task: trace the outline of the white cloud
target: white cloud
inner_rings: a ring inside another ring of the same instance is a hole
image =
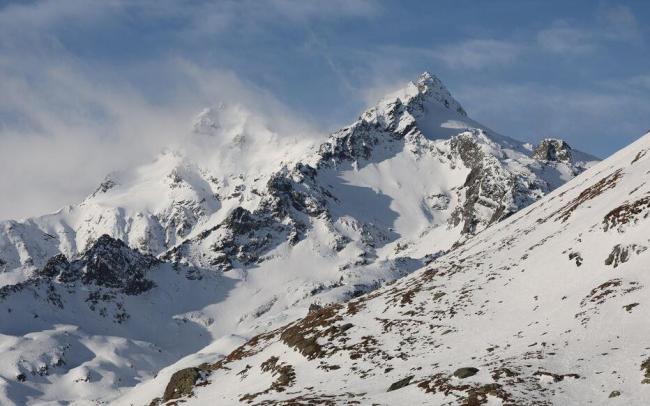
[[[192,120],[205,106],[216,106],[223,102],[243,105],[254,114],[259,115],[277,134],[305,138],[317,133],[303,118],[299,118],[269,93],[241,80],[232,72],[203,69],[184,61],[166,61],[164,69],[172,70],[175,82],[165,84],[179,89],[169,98],[161,102],[153,103],[131,88],[118,81],[103,82],[96,76],[89,75],[69,65],[50,70],[35,83],[4,73],[0,68],[0,93],[13,95],[0,100],[0,123],[4,122],[2,112],[7,112],[20,120],[6,120],[0,130],[0,189],[4,198],[0,200],[0,218],[15,218],[55,210],[66,204],[76,202],[91,192],[106,174],[114,170],[124,169],[147,162],[164,147],[181,143],[191,127]]]
[[[447,65],[452,68],[461,68],[478,69],[495,66],[506,65],[513,63],[521,50],[516,44],[507,41],[491,39],[473,39],[440,48],[434,51],[436,57]]]
[[[303,117],[298,117],[267,91],[241,79],[235,73],[224,70],[203,68],[179,58],[158,56],[153,61],[129,63],[128,74],[109,64],[92,64],[71,54],[53,33],[53,27],[62,24],[100,25],[113,13],[121,12],[126,7],[141,7],[141,12],[167,13],[182,7],[168,3],[144,2],[127,5],[121,1],[89,2],[81,0],[60,0],[8,6],[0,9],[0,140],[0,190],[3,197],[0,201],[0,219],[28,216],[55,210],[66,204],[76,202],[92,191],[106,174],[116,169],[124,169],[147,161],[168,144],[172,144],[189,131],[192,119],[204,108],[224,101],[242,104],[254,114],[259,115],[280,134],[296,131],[309,135],[315,131]],[[141,88],[138,77],[152,81],[157,93],[153,96]],[[308,11],[302,10],[293,16],[308,18]]]

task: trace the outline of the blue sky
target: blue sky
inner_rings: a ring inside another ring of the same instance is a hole
[[[79,199],[109,170],[133,164],[171,140],[203,106],[229,101],[243,102],[261,115],[290,117],[297,125],[320,132],[332,131],[353,120],[367,105],[426,70],[438,75],[474,119],[508,136],[531,142],[547,136],[564,138],[576,148],[604,157],[639,137],[650,125],[650,56],[649,39],[650,1],[356,1],[346,0],[314,1],[117,1],[58,0],[54,1],[0,2],[0,169],[7,174],[0,187],[16,198],[0,203],[0,218],[30,214]]]

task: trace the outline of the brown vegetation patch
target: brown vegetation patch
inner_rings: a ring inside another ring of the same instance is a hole
[[[408,290],[401,295],[401,297],[400,306],[403,307],[408,304],[411,304],[416,293],[420,291],[421,287],[419,286],[413,289],[409,290]]]
[[[226,364],[252,356],[262,351],[262,350],[267,347],[260,344],[264,343],[268,344],[278,333],[278,329],[270,332],[257,335],[253,337],[248,341],[235,349],[227,356],[223,359],[211,365],[204,366],[205,369],[214,370],[223,368]]]
[[[600,304],[604,303],[607,297],[615,293],[616,292],[616,288],[620,287],[622,283],[622,279],[613,279],[603,283],[590,291],[590,292],[581,302],[581,306],[585,305],[589,302]]]
[[[272,376],[277,377],[266,390],[256,393],[243,395],[240,399],[240,401],[250,403],[257,397],[261,395],[266,394],[272,391],[278,392],[282,392],[295,383],[296,376],[294,367],[289,364],[279,362],[279,357],[273,356],[261,364],[260,367],[263,372],[270,372]]]
[[[415,328],[420,329],[426,322],[419,320],[410,318],[408,319],[377,318],[376,318],[375,318],[382,326],[383,333],[387,333],[392,331],[395,329],[398,333],[403,334],[404,331],[410,331]]]
[[[478,406],[488,403],[488,395],[494,396],[501,400],[504,404],[513,405],[513,398],[503,387],[503,385],[496,383],[483,384],[477,383],[468,383],[456,384],[452,378],[448,375],[440,373],[435,375],[429,379],[419,382],[417,386],[427,393],[442,394],[445,396],[453,396],[457,398],[458,403],[467,406]]]
[[[622,176],[622,170],[618,169],[617,171],[603,178],[593,185],[584,190],[574,199],[561,208],[557,217],[555,217],[563,222],[566,221],[577,208],[586,202],[598,196],[608,189],[614,188]]]
[[[642,288],[639,282],[633,281],[627,282],[624,287],[623,280],[616,278],[605,282],[590,291],[590,293],[581,300],[580,307],[587,309],[576,314],[575,318],[581,318],[581,324],[585,325],[589,320],[588,313],[598,313],[598,306],[603,304],[608,300],[615,297],[624,295]]]
[[[297,350],[304,356],[309,359],[321,357],[325,354],[322,347],[318,342],[318,338],[325,337],[331,340],[337,335],[345,333],[335,323],[342,320],[342,316],[338,312],[343,308],[338,303],[312,312],[304,318],[285,328],[280,337],[285,344]]]
[[[616,228],[619,232],[622,231],[624,225],[635,223],[637,222],[641,214],[644,213],[642,218],[647,218],[650,213],[650,195],[631,202],[626,202],[620,206],[610,211],[603,219],[603,225],[604,231]]]

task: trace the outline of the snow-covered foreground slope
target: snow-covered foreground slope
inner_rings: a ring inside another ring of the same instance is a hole
[[[482,404],[550,405],[587,404],[643,405],[650,403],[650,324],[647,318],[650,252],[650,132],[635,143],[602,162],[528,208],[485,230],[411,275],[351,301],[314,310],[304,318],[256,336],[219,361],[179,371],[158,395],[167,399],[183,397],[187,405],[254,403],[259,404]]]
[[[181,366],[215,361],[253,335],[302,317],[312,305],[346,301],[419,269],[474,234],[524,208],[592,165],[595,159],[572,149],[560,140],[546,140],[536,148],[499,135],[471,120],[438,79],[425,73],[404,89],[382,100],[353,123],[314,147],[306,140],[285,139],[239,106],[222,106],[201,112],[183,151],[166,151],[154,162],[127,173],[112,174],[84,202],[38,218],[0,223],[0,340],[2,359],[0,374],[0,404],[113,401],[124,392],[156,396],[164,379]]]

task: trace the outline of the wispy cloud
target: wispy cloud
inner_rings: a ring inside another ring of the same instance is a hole
[[[268,91],[242,78],[230,70],[203,66],[180,57],[159,55],[153,60],[139,60],[122,67],[90,62],[69,51],[55,34],[60,25],[102,25],[112,14],[125,12],[124,7],[133,7],[120,1],[99,2],[90,7],[88,2],[81,0],[60,0],[8,6],[0,9],[0,95],[0,147],[0,189],[5,198],[0,199],[0,218],[19,217],[55,210],[67,203],[74,203],[88,194],[107,173],[146,162],[167,145],[177,143],[189,132],[192,120],[203,108],[224,102],[241,104],[254,114],[260,116],[281,134],[296,132],[307,134],[315,132],[310,123],[287,107]],[[288,10],[290,2],[278,1],[278,11],[292,18],[321,18],[314,15],[315,9]],[[166,13],[165,3],[156,11],[154,2],[137,3],[140,12]],[[145,91],[145,84],[136,82],[141,78],[150,81],[155,91]]]
[[[650,92],[650,74],[646,74],[642,75],[636,75],[632,77],[627,80],[627,83],[637,89],[641,89],[647,92]]]
[[[552,136],[566,139],[575,146],[584,145],[588,152],[595,153],[622,147],[642,134],[648,125],[647,119],[650,115],[650,106],[645,102],[647,95],[629,93],[625,87],[597,86],[589,89],[571,88],[571,89],[528,82],[518,84],[506,83],[464,86],[458,90],[458,97],[474,118],[486,123],[499,123],[500,127],[495,129],[518,139],[535,141],[543,137]]]
[[[169,18],[173,20],[180,18],[188,21],[187,28],[182,34],[193,40],[225,31],[235,31],[245,35],[261,32],[269,25],[274,26],[282,23],[307,25],[320,21],[353,18],[371,18],[381,13],[381,5],[377,2],[366,0],[332,0],[324,2],[320,2],[293,0],[268,0],[263,3],[253,0],[231,0],[186,2],[182,3],[172,0],[159,0],[157,1],[146,1],[129,7],[137,8],[138,12],[161,18]]]
[[[459,43],[453,44],[434,50],[435,57],[443,62],[448,66],[452,68],[463,68],[478,69],[495,66],[507,65],[514,62],[520,51],[520,47],[514,43],[509,41],[492,39],[473,39]]]
[[[595,50],[596,46],[593,41],[593,33],[574,26],[566,21],[561,20],[555,22],[549,27],[538,32],[537,37],[538,44],[544,49],[551,52],[563,54],[581,54],[588,53]]]
[[[618,40],[635,40],[639,38],[640,34],[640,28],[636,17],[630,8],[623,5],[618,5],[611,7],[606,7],[601,9],[600,14],[601,18],[604,22],[604,33],[607,38]]]
[[[17,217],[55,210],[65,204],[77,201],[94,189],[104,176],[113,170],[124,169],[147,162],[165,147],[183,144],[191,128],[192,120],[205,107],[215,106],[223,103],[244,105],[250,112],[268,123],[280,135],[305,137],[316,132],[309,122],[298,116],[269,93],[241,79],[233,72],[202,68],[185,61],[173,60],[159,63],[158,68],[170,71],[170,80],[167,85],[179,89],[162,101],[152,102],[134,89],[119,82],[104,80],[100,77],[87,74],[73,65],[61,66],[50,70],[35,83],[22,78],[0,73],[0,93],[15,95],[0,101],[0,173],[0,190],[10,198],[0,199],[0,213],[5,217]],[[9,120],[6,115],[20,119]]]
[[[541,30],[537,33],[537,42],[543,49],[557,54],[570,55],[581,55],[590,53],[614,43],[637,41],[640,37],[640,29],[636,18],[630,8],[622,5],[617,5],[612,7],[601,7],[598,12],[596,18],[588,24],[560,19],[555,21],[548,27]]]
[[[269,3],[281,14],[295,20],[302,20],[330,18],[337,18],[342,16],[353,17],[371,17],[379,13],[381,8],[378,2],[367,0],[332,0],[325,2],[316,2],[297,0],[273,0]]]

